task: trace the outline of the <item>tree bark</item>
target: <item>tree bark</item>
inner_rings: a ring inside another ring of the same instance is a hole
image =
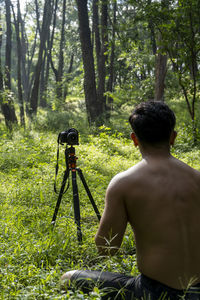
[[[157,101],[164,101],[164,97],[165,83],[164,85],[167,69],[167,55],[163,55],[160,53],[158,53],[156,57],[156,62],[155,79],[155,95],[154,99]]]
[[[84,67],[84,86],[86,106],[88,116],[88,120],[90,125],[93,123],[98,122],[98,118],[100,114],[98,104],[96,88],[95,73],[93,53],[92,45],[91,41],[89,24],[87,4],[87,0],[76,0],[78,9],[79,29],[81,45],[83,63]]]
[[[24,22],[22,19],[21,12],[19,9],[19,22],[21,26],[21,67],[22,71],[21,73],[22,79],[23,93],[23,97],[26,103],[28,102],[29,90],[29,82],[28,71],[26,68],[26,61],[27,45],[25,37],[25,29]]]
[[[57,91],[57,97],[60,99],[64,98],[63,97],[63,77],[64,59],[64,53],[65,35],[65,18],[66,12],[65,14],[66,8],[66,0],[63,0],[63,5],[62,9],[63,13],[62,16],[62,26],[61,30],[60,45],[59,55],[58,72],[58,79],[56,93]]]
[[[150,37],[152,48],[152,52],[155,56],[156,55],[157,49],[157,45],[156,41],[155,32],[154,25],[152,20],[150,17],[148,24],[148,25],[150,32]],[[152,2],[151,0],[148,0],[148,5],[150,6]]]
[[[99,1],[97,0],[93,0],[93,21],[94,35],[95,45],[96,55],[97,65],[98,75],[100,72],[100,61],[101,49],[101,45],[99,29]]]
[[[106,110],[106,105],[105,88],[106,66],[107,54],[105,54],[107,51],[108,42],[107,31],[107,20],[108,18],[107,3],[101,1],[95,0],[93,0],[93,24],[95,39],[95,45],[97,64],[97,71],[98,75],[97,86],[97,97],[99,105],[99,109],[101,116]],[[99,12],[101,12],[101,18],[101,22],[99,22]]]
[[[113,92],[114,73],[114,68],[115,50],[115,38],[116,24],[117,20],[116,19],[117,5],[116,0],[113,4],[113,16],[112,33],[111,50],[110,60],[109,71],[109,78],[107,86],[107,91],[111,93]],[[108,118],[110,118],[110,114],[113,107],[113,98],[109,96],[108,95],[107,104],[107,108],[106,110],[107,114],[106,114]]]
[[[19,0],[17,2],[17,20],[16,18],[13,6],[12,6],[14,21],[15,29],[16,33],[17,51],[17,78],[18,94],[18,98],[20,109],[20,122],[21,126],[25,127],[25,117],[24,110],[23,93],[22,88],[21,69],[21,64],[22,52],[20,34],[20,14],[21,16],[20,9],[20,5]]]
[[[45,49],[44,59],[43,60],[41,72],[40,87],[40,106],[44,108],[45,108],[47,104],[46,101],[46,84],[45,71],[48,72],[46,69],[48,67],[47,60],[47,55],[48,55],[47,53],[48,49]]]
[[[104,0],[101,5],[101,45],[99,63],[99,72],[98,76],[99,76],[98,86],[97,93],[100,110],[100,113],[103,114],[106,110],[106,103],[105,88],[106,67],[107,53],[108,42],[107,29],[107,25],[108,13],[107,4]]]
[[[31,116],[36,115],[38,106],[39,87],[40,81],[41,67],[42,69],[43,53],[45,48],[45,44],[48,36],[48,33],[51,21],[52,9],[52,1],[50,0],[45,0],[43,15],[43,20],[40,38],[40,42],[38,58],[35,70],[33,87],[31,92],[30,103],[30,114]]]
[[[11,4],[9,0],[5,0],[6,10],[6,24],[7,28],[6,33],[6,44],[5,65],[5,88],[6,90],[11,92],[11,78],[10,74],[11,70],[11,47],[12,49],[11,40],[12,33],[11,24],[11,17],[10,4]],[[4,101],[1,101],[1,107],[3,115],[4,115],[6,125],[11,131],[13,123],[17,123],[17,118],[15,112],[14,103],[11,96],[10,98],[9,94]]]
[[[52,56],[51,59],[51,66],[55,76],[56,82],[56,93],[57,99],[64,99],[63,80],[64,59],[64,49],[65,39],[65,35],[66,9],[66,0],[63,0],[62,13],[62,20],[61,31],[60,40],[59,53],[58,58],[59,56],[58,65],[56,69],[53,63]],[[56,16],[58,4],[58,1],[56,1],[54,13],[54,18],[52,35],[51,44],[51,48],[53,44],[55,25],[56,27]],[[51,49],[50,52],[51,54]]]
[[[10,0],[5,0],[6,8],[6,28],[7,26],[6,33],[6,45],[5,62],[5,87],[11,90],[11,78],[10,74],[11,70],[11,53],[12,45],[11,41],[12,37],[11,18],[10,4]]]
[[[44,82],[43,91],[41,91],[40,105],[43,107],[46,107],[47,105],[47,98],[46,100],[47,95],[48,81],[49,78],[50,64],[51,66],[56,78],[57,78],[57,71],[54,66],[51,55],[51,53],[53,45],[54,36],[56,24],[56,14],[58,6],[58,0],[56,0],[54,4],[53,13],[53,17],[52,32],[49,31],[47,40],[46,59],[46,67],[44,67],[44,75],[43,73],[44,78]]]
[[[74,59],[74,53],[72,53],[71,56],[69,65],[68,70],[66,76],[66,78],[64,88],[64,92],[63,90],[64,94],[64,99],[65,99],[68,93],[68,83],[71,81],[72,77],[71,75],[73,67]]]
[[[164,101],[164,95],[165,85],[164,85],[167,69],[167,61],[168,57],[167,54],[163,54],[162,52],[163,48],[162,43],[162,37],[160,33],[159,32],[158,39],[158,44],[157,42],[158,50],[156,56],[155,78],[155,94],[154,99],[160,101],[158,100]],[[165,10],[169,10],[169,0],[161,0],[161,8]]]
[[[2,68],[1,55],[0,56],[0,93],[3,91],[3,73]],[[1,20],[1,7],[0,10],[0,54],[1,54],[2,44],[2,27],[1,23],[2,25]],[[0,94],[1,99],[2,99],[2,97]],[[0,102],[1,104],[1,101]]]

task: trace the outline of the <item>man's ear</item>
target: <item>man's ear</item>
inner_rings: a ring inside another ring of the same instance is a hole
[[[177,132],[175,131],[174,130],[171,134],[170,139],[170,145],[172,145],[173,146],[175,142],[175,140],[177,136]]]
[[[139,144],[138,141],[138,140],[134,132],[132,132],[131,134],[131,138],[133,141],[136,148]]]

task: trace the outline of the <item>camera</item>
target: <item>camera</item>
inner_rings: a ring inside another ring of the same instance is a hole
[[[79,143],[79,137],[77,129],[71,128],[66,131],[62,131],[64,132],[59,133],[58,138],[58,143],[63,144],[65,143],[69,145],[78,145]]]

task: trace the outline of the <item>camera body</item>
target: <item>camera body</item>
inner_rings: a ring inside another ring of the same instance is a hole
[[[64,132],[59,133],[58,138],[58,143],[63,144],[65,143],[69,145],[79,145],[79,135],[77,130],[73,128],[71,128],[66,131],[62,131]]]

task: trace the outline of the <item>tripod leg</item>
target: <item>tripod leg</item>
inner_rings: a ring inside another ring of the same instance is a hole
[[[64,192],[67,179],[69,175],[69,174],[68,170],[65,170],[65,171],[61,187],[58,198],[54,212],[51,224],[54,225],[55,225],[55,223],[57,215],[60,205],[62,197]]]
[[[89,198],[95,212],[99,221],[100,221],[101,217],[101,216],[95,203],[90,191],[88,186],[84,177],[81,169],[79,168],[77,168],[79,176],[83,184]]]
[[[80,220],[80,210],[79,199],[78,188],[76,178],[76,170],[74,169],[72,169],[72,180],[73,194],[73,198],[74,212],[75,222],[77,226],[77,234],[78,240],[81,244],[82,240],[82,236]]]

